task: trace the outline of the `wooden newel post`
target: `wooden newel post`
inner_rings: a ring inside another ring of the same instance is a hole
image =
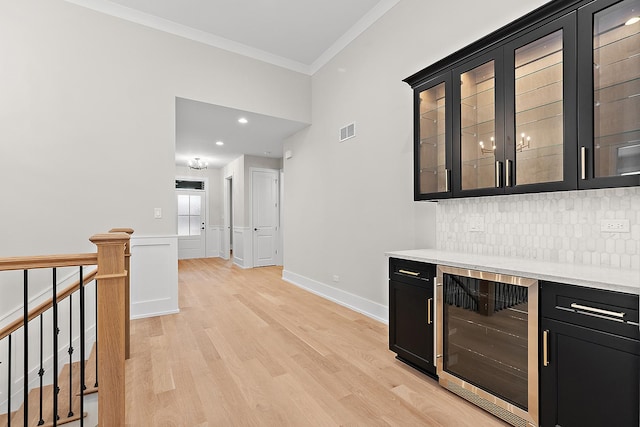
[[[98,309],[98,375],[100,379],[100,390],[98,394],[98,418],[100,426],[121,427],[125,425],[125,305],[126,300],[125,289],[127,272],[125,268],[125,248],[130,239],[129,235],[125,233],[94,234],[90,239],[97,247],[98,260],[97,283]]]
[[[130,267],[131,247],[130,242],[127,242],[125,250],[125,269],[127,273],[125,288],[126,303],[125,304],[125,355],[126,359],[130,359],[130,281],[131,271]],[[134,230],[130,228],[114,228],[109,231],[109,233],[127,233],[130,237],[134,232]]]

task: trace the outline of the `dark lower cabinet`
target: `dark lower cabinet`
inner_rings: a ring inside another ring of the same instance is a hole
[[[434,311],[433,284],[435,273],[435,265],[391,258],[389,274],[389,349],[397,354],[397,358],[431,376],[436,377],[434,355],[434,323],[435,315]]]
[[[635,427],[639,426],[640,376],[640,332],[638,328],[638,296],[542,282],[541,286],[542,304],[541,336],[540,399],[540,427],[598,427],[602,426]]]

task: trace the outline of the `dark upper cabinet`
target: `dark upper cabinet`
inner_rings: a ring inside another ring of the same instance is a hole
[[[576,129],[576,13],[574,12],[531,31],[504,46],[505,66],[505,125],[504,174],[503,183],[506,193],[517,193],[576,189],[577,174]]]
[[[414,188],[415,194],[414,200],[421,200],[433,198],[446,198],[452,195],[450,182],[452,157],[451,148],[451,82],[450,73],[446,73],[429,80],[414,89],[414,130],[415,142],[414,146],[415,178]]]
[[[640,15],[640,0],[607,0],[585,1],[555,0],[406,79],[414,90],[415,120],[415,200],[424,200],[459,197],[640,185],[640,25],[631,18]],[[441,113],[436,116],[427,116],[434,109]]]
[[[578,64],[578,79],[581,99],[579,113],[580,120],[579,135],[580,169],[579,185],[581,189],[640,185],[640,0],[600,0],[589,4],[579,10],[578,37],[579,41]]]
[[[503,111],[504,85],[502,49],[498,49],[476,57],[453,70],[453,79],[455,83],[453,98],[456,106],[454,111],[453,126],[454,131],[453,140],[453,176],[454,194],[459,197],[493,194],[502,192],[500,163],[504,156],[504,116]]]

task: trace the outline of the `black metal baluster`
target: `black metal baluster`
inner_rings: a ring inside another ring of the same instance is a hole
[[[57,422],[59,418],[58,411],[58,395],[59,391],[58,382],[58,336],[59,332],[58,323],[57,281],[57,277],[56,268],[53,268],[53,282],[52,286],[53,292],[53,346],[53,426],[57,427]]]
[[[38,424],[39,426],[44,424],[43,415],[43,378],[45,371],[43,368],[43,314],[40,314],[40,368],[38,372],[40,379],[39,402],[39,419]]]
[[[11,376],[11,369],[12,365],[11,360],[12,360],[11,356],[12,348],[12,336],[13,335],[9,334],[8,339],[8,372],[7,377],[8,379],[7,384],[8,382],[7,413],[8,420],[7,423],[7,427],[11,427],[11,385],[12,381]]]
[[[83,275],[83,267],[80,265],[79,270],[80,296],[80,415],[80,427],[84,427],[84,390],[86,389],[85,378],[85,293]]]
[[[68,351],[69,357],[69,407],[68,418],[72,417],[74,414],[72,409],[73,386],[72,388],[73,382],[72,380],[73,376],[73,367],[72,356],[74,349],[72,343],[73,338],[72,331],[72,320],[73,316],[72,305],[72,293],[69,297],[69,347]]]
[[[97,279],[94,280],[95,286],[95,295],[94,299],[95,301],[95,338],[96,336],[95,343],[95,376],[96,380],[95,381],[94,388],[98,388],[98,283]]]
[[[23,291],[23,326],[24,330],[23,334],[24,340],[24,355],[23,378],[23,394],[24,422],[24,426],[28,426],[28,399],[29,391],[28,376],[29,372],[28,361],[28,352],[29,348],[28,333],[28,324],[29,320],[28,315],[28,270],[24,270]]]

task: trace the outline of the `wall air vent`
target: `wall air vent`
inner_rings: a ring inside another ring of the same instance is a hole
[[[350,123],[340,129],[339,139],[340,143],[348,139],[355,137],[355,123]]]

